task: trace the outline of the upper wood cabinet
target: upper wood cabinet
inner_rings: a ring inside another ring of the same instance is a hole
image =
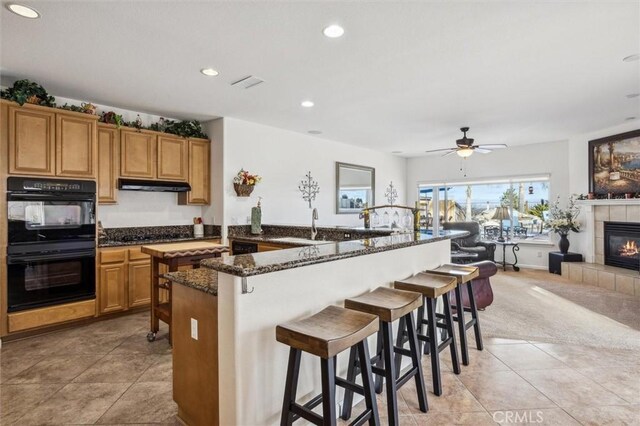
[[[188,175],[188,140],[183,138],[160,135],[157,138],[158,151],[157,178],[161,180],[180,181],[187,181]]]
[[[9,169],[9,174],[50,175],[55,175],[55,113],[51,111],[13,106],[9,106],[9,121],[8,125]]]
[[[98,144],[97,150],[98,152],[98,176],[97,195],[99,204],[113,204],[117,202],[117,182],[119,170],[120,134],[116,128],[110,125],[106,125],[98,124],[97,136]]]
[[[56,113],[56,175],[67,177],[94,178],[96,177],[95,159],[96,155],[95,143],[96,139],[96,125],[97,120],[95,116],[84,116],[77,114],[71,115]]]
[[[208,205],[210,202],[210,141],[202,139],[189,139],[189,174],[188,181],[191,187],[191,191],[178,194],[178,203],[181,205]]]
[[[9,174],[16,174],[70,177],[94,179],[96,175],[96,126],[98,117],[75,112],[61,111],[45,107],[26,104],[22,107],[10,102],[8,118],[8,134]]]
[[[125,177],[147,179],[154,179],[156,176],[156,159],[157,137],[154,133],[142,131],[124,129],[120,131],[121,148],[120,157],[120,176]]]

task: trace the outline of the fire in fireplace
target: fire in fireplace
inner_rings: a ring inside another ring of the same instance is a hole
[[[640,271],[640,223],[620,222],[604,222],[605,264]]]

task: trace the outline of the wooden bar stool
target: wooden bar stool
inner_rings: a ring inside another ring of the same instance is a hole
[[[427,272],[455,278],[458,284],[455,290],[455,314],[453,318],[458,324],[461,352],[463,365],[469,365],[469,358],[466,331],[473,326],[476,340],[476,346],[478,350],[483,350],[483,346],[479,320],[476,307],[476,303],[471,282],[475,278],[479,277],[479,268],[474,266],[455,264],[445,264],[437,268],[425,272]],[[468,294],[470,307],[465,307],[463,303],[461,286],[466,286]],[[471,313],[471,320],[468,322],[465,321],[465,312]]]
[[[330,306],[316,314],[301,320],[276,326],[276,340],[290,346],[290,352],[281,419],[281,425],[290,425],[296,420],[303,418],[316,425],[336,425],[336,409],[335,386],[340,386],[364,396],[366,407],[365,411],[357,417],[353,424],[361,425],[368,421],[369,425],[379,426],[379,419],[374,389],[367,337],[378,331],[378,318],[374,315],[334,306]],[[296,397],[301,355],[303,351],[319,357],[321,361],[322,393],[303,405],[296,403]],[[358,350],[359,366],[362,372],[362,386],[336,376],[336,357],[338,353],[354,347]],[[322,403],[323,416],[316,414],[311,410]]]
[[[382,378],[386,379],[388,419],[390,425],[399,425],[397,394],[398,389],[414,376],[416,385],[420,411],[427,412],[428,408],[426,393],[420,358],[420,353],[413,316],[413,311],[419,308],[422,304],[422,294],[383,287],[379,287],[373,291],[352,299],[345,300],[345,308],[372,314],[379,316],[380,326],[378,336],[377,353],[371,360],[373,373],[377,374],[376,381],[376,387],[382,388]],[[400,318],[399,333],[406,332],[408,337],[410,349],[394,346],[392,323]],[[348,381],[354,382],[360,371],[357,366],[358,358],[355,348],[351,348],[347,377]],[[412,361],[412,368],[399,378],[400,370],[394,366],[394,357],[397,353],[400,360],[402,356],[409,356]],[[341,419],[350,419],[353,399],[353,392],[347,388],[344,397],[344,401]]]
[[[442,395],[442,385],[440,372],[439,353],[448,346],[450,350],[454,374],[460,374],[460,368],[453,326],[449,293],[457,287],[457,282],[455,278],[442,275],[432,274],[423,272],[403,280],[395,282],[394,287],[401,290],[418,292],[422,294],[424,302],[418,311],[418,320],[417,329],[418,339],[428,344],[431,359],[434,394],[438,396]],[[444,314],[440,317],[444,322],[440,323],[436,309],[436,300],[442,296],[444,307]],[[437,332],[438,327],[447,331],[447,337],[438,345]],[[422,325],[427,325],[427,335],[422,333]],[[427,319],[424,318],[424,308],[426,304]],[[397,338],[404,340],[403,335]]]

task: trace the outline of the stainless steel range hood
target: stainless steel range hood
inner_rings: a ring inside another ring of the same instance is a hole
[[[186,192],[192,190],[189,184],[185,182],[154,181],[149,180],[127,179],[118,179],[118,189],[121,190],[140,191],[159,192]]]

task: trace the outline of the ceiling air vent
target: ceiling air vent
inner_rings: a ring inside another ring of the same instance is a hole
[[[246,77],[232,83],[231,82],[231,86],[233,86],[246,89],[253,87],[260,84],[264,82],[264,80],[254,76],[248,76]]]

